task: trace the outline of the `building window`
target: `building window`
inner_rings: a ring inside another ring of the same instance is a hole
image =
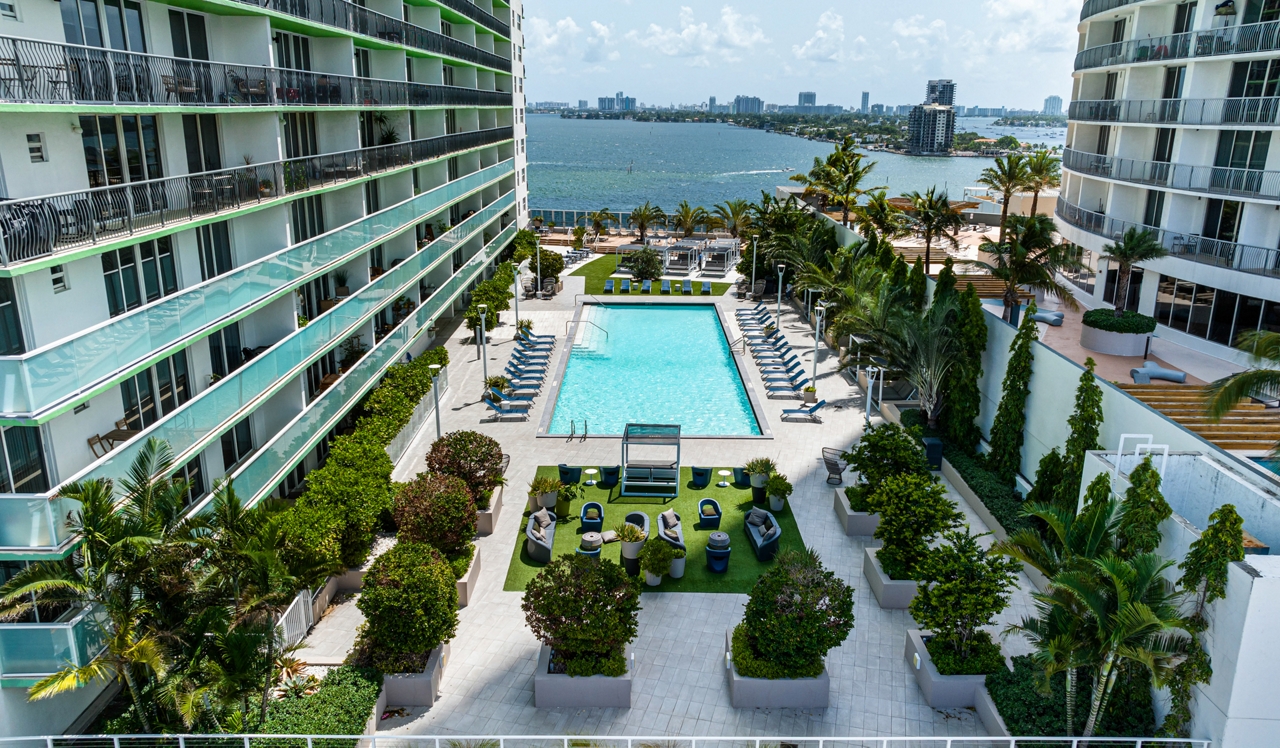
[[[1090,250],[1074,247],[1076,260],[1081,264],[1081,270],[1066,270],[1061,273],[1073,284],[1089,295],[1094,294],[1095,284],[1095,269],[1093,254]]]
[[[237,369],[244,361],[243,351],[238,323],[233,323],[210,335],[209,340],[211,367],[215,381],[227,375]]]
[[[50,267],[52,287],[55,293],[59,293],[68,290],[69,286],[66,276],[64,265],[54,265]]]
[[[274,41],[276,57],[276,67],[293,70],[310,71],[311,67],[309,37],[283,32],[275,32]]]
[[[453,35],[453,28],[451,23],[442,20],[440,23],[440,32],[442,35],[452,37]]]
[[[176,477],[187,481],[187,490],[186,503],[189,505],[196,502],[207,493],[200,456],[198,456],[177,471]]]
[[[0,17],[7,18],[13,20],[19,20],[16,3],[0,2]]]
[[[121,389],[125,419],[129,430],[138,431],[146,428],[158,421],[151,370],[147,369],[121,383]]]
[[[189,175],[222,169],[218,131],[218,122],[217,115],[212,114],[182,115],[185,150]]]
[[[371,78],[371,71],[369,50],[361,48],[356,48],[354,54],[355,73],[357,77],[364,78]]]
[[[442,85],[451,86],[455,85],[454,80],[454,68],[447,64],[442,66]]]
[[[47,162],[47,155],[45,147],[44,136],[42,133],[26,134],[27,143],[30,159],[32,163],[40,163]]]
[[[114,186],[126,182],[138,182],[163,177],[158,130],[158,118],[154,115],[120,115],[116,116],[80,116],[79,121],[90,187]],[[146,199],[145,193],[134,199]]]
[[[159,401],[163,410],[166,415],[191,399],[192,393],[185,350],[180,351],[155,365],[159,392]]]
[[[1161,325],[1224,345],[1238,345],[1242,334],[1259,330],[1280,331],[1280,303],[1221,290],[1162,275],[1159,282],[1155,307],[1155,318]]]
[[[316,195],[296,200],[291,203],[291,219],[294,243],[302,242],[324,233],[325,227],[322,196]]]
[[[0,355],[18,355],[25,352],[25,346],[16,301],[16,296],[13,282],[11,278],[0,278]]]
[[[376,179],[365,182],[364,192],[366,215],[370,215],[380,210],[380,196],[378,183]]]
[[[4,454],[7,459],[6,472],[0,475],[0,493],[19,493],[26,494],[43,493],[49,489],[50,485],[43,458],[42,440],[39,427],[6,426],[1,432],[4,444]]]
[[[246,417],[221,437],[221,443],[224,465],[224,470],[228,471],[252,451],[253,445],[250,423],[250,417]]]
[[[200,260],[202,279],[208,280],[230,271],[234,266],[231,254],[228,223],[224,221],[202,226],[197,229],[198,251]]]
[[[1133,268],[1130,273],[1128,291],[1126,299],[1126,310],[1137,312],[1143,273],[1142,268]],[[1118,271],[1115,267],[1110,267],[1106,274],[1104,290],[1104,301],[1110,304],[1114,302]]]
[[[114,317],[177,291],[176,269],[169,236],[157,240],[104,253],[101,257],[110,315]]]

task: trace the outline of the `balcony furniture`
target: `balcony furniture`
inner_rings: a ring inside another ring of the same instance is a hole
[[[776,518],[772,513],[759,508],[753,508],[746,516],[744,527],[747,537],[758,560],[763,561],[771,561],[777,553],[782,528],[778,525]]]
[[[721,478],[720,482],[716,484],[719,487],[729,487],[728,477],[734,474],[733,471],[727,470],[721,470],[717,472]]]
[[[104,457],[112,448],[110,444],[104,441],[100,435],[95,435],[90,437],[87,441],[93,455],[98,458]]]
[[[704,498],[699,501],[698,508],[698,525],[700,529],[718,530],[722,517],[722,511],[720,506],[716,500],[709,498]]]
[[[749,485],[750,479],[745,469],[746,468],[733,468],[733,484],[744,486]]]
[[[829,484],[841,484],[843,472],[848,467],[843,458],[843,452],[835,448],[827,448],[823,447],[822,452],[823,461],[828,474],[826,482]]]
[[[118,421],[117,428],[101,435],[101,439],[109,444],[112,449],[116,446],[129,440],[141,432],[140,430],[130,429],[123,425],[125,421]]]
[[[189,78],[177,77],[170,75],[162,75],[161,79],[165,89],[167,99],[171,99],[176,97],[179,101],[186,100],[182,97],[189,97],[198,92],[198,88],[193,80]]]
[[[581,526],[585,532],[601,532],[603,529],[604,517],[604,507],[598,502],[586,502],[580,510],[580,522]],[[590,512],[594,512],[594,518],[588,516]]]

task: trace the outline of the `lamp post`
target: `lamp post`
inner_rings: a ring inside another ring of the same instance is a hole
[[[539,238],[535,248],[535,254],[537,265],[537,274],[535,282],[536,290],[536,297],[540,299],[542,298],[542,289],[541,264],[541,257],[540,238]]]
[[[813,374],[811,378],[816,389],[816,381],[818,373],[818,357],[819,347],[822,336],[822,324],[826,306],[826,302],[822,301],[815,306],[816,318],[816,328],[813,367]]]
[[[487,312],[487,304],[481,304],[477,306],[480,313],[480,344],[482,367],[485,385],[487,386],[488,377],[487,374],[487,344],[485,327]]]
[[[750,294],[754,292],[756,277],[757,249],[757,236],[752,236],[752,243],[753,258],[752,267],[752,273],[751,288],[748,294],[748,299],[750,298]]]
[[[785,264],[780,264],[777,266],[778,271],[777,306],[776,321],[779,331],[781,330],[781,304],[783,293],[783,277],[785,269]]]
[[[432,390],[434,397],[434,404],[437,439],[442,437],[439,395],[439,374],[441,366],[437,364],[433,364],[428,367],[431,373],[432,380]]]
[[[513,283],[513,290],[515,321],[516,330],[515,333],[515,338],[519,338],[520,334],[519,298],[521,291],[521,285],[520,283],[523,273],[528,270],[529,260],[526,259],[517,266]]]

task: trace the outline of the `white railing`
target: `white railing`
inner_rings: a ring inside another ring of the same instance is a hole
[[[299,592],[289,607],[279,619],[278,624],[283,630],[283,638],[286,648],[298,643],[306,636],[314,622],[313,617],[311,593],[307,588]]]
[[[344,740],[341,745],[351,745],[357,738],[361,748],[481,748],[673,748],[772,748],[780,744],[788,748],[887,748],[910,745],[914,748],[1013,748],[1024,747],[1088,748],[1211,748],[1212,741],[1200,739],[1111,737],[989,737],[985,736],[919,737],[783,737],[779,736],[745,737],[626,736],[558,735],[458,735],[436,736],[406,735],[276,735],[254,734],[182,735],[159,735],[77,736],[67,735],[20,738],[0,738],[0,746],[7,748],[56,748],[81,744],[89,748],[237,748],[252,748],[254,741],[277,748],[316,748],[314,741]],[[321,748],[334,744],[321,741]]]

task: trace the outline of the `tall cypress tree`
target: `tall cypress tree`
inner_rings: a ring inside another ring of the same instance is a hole
[[[1172,515],[1172,510],[1165,500],[1160,490],[1161,478],[1153,466],[1149,454],[1129,475],[1130,485],[1122,502],[1117,532],[1121,544],[1117,554],[1126,559],[1132,558],[1140,554],[1154,552],[1163,538],[1158,525]]]
[[[1021,468],[1021,448],[1024,442],[1025,406],[1032,369],[1033,356],[1031,344],[1038,339],[1038,330],[1033,318],[1036,308],[1033,300],[1029,305],[1027,313],[1023,318],[1010,349],[1011,355],[1003,382],[1001,398],[991,430],[990,442],[991,450],[987,457],[987,466],[1010,486],[1014,485],[1016,476]]]
[[[945,404],[943,419],[944,434],[948,440],[972,455],[976,450],[982,434],[976,422],[980,416],[981,398],[978,381],[982,375],[982,356],[987,346],[988,331],[981,301],[971,282],[959,297],[958,311],[953,327],[958,356],[943,384],[942,400]]]
[[[896,289],[900,289],[905,288],[909,271],[909,269],[901,255],[897,255],[892,265],[890,277],[891,286]]]
[[[893,267],[895,258],[899,256],[895,254],[891,241],[883,240],[880,244],[876,262],[882,271],[889,272]]]
[[[927,297],[927,285],[923,263],[921,259],[917,257],[908,276],[907,285],[910,301],[917,311],[923,311]]]
[[[1099,438],[1101,424],[1103,420],[1102,393],[1094,375],[1095,363],[1090,356],[1085,363],[1085,369],[1080,378],[1076,394],[1075,411],[1067,420],[1072,432],[1066,442],[1063,460],[1062,478],[1057,488],[1057,502],[1065,506],[1076,507],[1081,485],[1085,454],[1089,450],[1100,449]]]
[[[957,277],[954,271],[954,264],[952,259],[949,255],[944,261],[943,267],[937,276],[933,298],[934,304],[948,296],[956,293]]]

